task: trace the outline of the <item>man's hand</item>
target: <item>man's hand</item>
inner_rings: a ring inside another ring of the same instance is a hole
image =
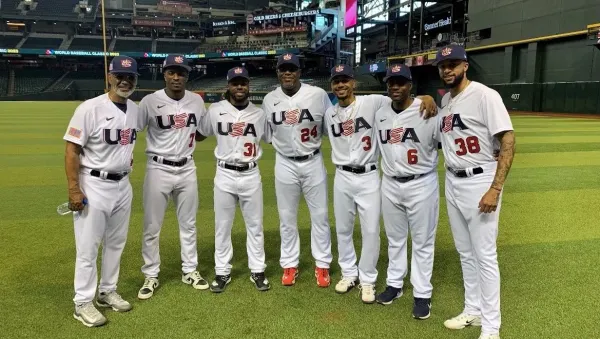
[[[490,188],[484,195],[481,199],[479,203],[479,208],[480,212],[485,213],[491,213],[496,211],[500,194],[501,192],[494,188]]]
[[[85,206],[84,201],[86,198],[79,188],[74,188],[69,190],[69,209],[72,211],[79,211],[83,210]]]
[[[200,142],[206,139],[206,137],[201,134],[197,131],[196,132],[195,137],[195,141]]]
[[[433,97],[427,95],[425,96],[417,96],[418,99],[422,100],[419,110],[421,113],[424,119],[428,119],[437,115],[437,105]]]
[[[495,161],[498,161],[500,153],[500,150],[498,149],[496,150],[494,150],[493,155]]]

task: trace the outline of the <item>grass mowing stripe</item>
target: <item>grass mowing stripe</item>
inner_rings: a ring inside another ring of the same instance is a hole
[[[559,137],[582,136],[597,136],[600,132],[600,128],[598,130],[582,131],[572,132],[574,131],[559,131],[537,132],[539,131],[532,132],[528,132],[518,131],[516,135],[517,138],[524,137],[541,136],[548,137],[555,136]]]
[[[550,143],[536,144],[532,143],[528,144],[527,143],[523,144],[519,142],[519,138],[517,136],[516,152],[517,154],[534,153],[545,153],[572,152],[595,151],[600,150],[600,142],[596,142],[594,143],[590,142],[574,143]]]
[[[600,135],[592,136],[585,136],[574,135],[570,136],[564,136],[559,138],[546,136],[541,136],[537,137],[531,136],[526,136],[522,137],[516,136],[516,142],[519,143],[537,143],[535,144],[544,143],[555,143],[558,141],[565,143],[571,143],[594,142],[600,142]]]

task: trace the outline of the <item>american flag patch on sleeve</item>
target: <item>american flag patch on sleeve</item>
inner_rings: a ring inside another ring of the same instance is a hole
[[[70,127],[68,133],[70,135],[76,138],[81,138],[81,134],[82,130],[74,128],[75,127]]]

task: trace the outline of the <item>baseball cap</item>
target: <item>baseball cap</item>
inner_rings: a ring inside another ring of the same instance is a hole
[[[165,69],[169,67],[180,67],[184,69],[189,72],[193,69],[189,66],[189,60],[187,59],[182,55],[178,55],[174,54],[175,55],[168,55],[165,59],[163,63],[163,69]]]
[[[227,74],[227,81],[229,81],[235,78],[239,77],[244,78],[248,80],[250,80],[248,71],[243,67],[235,67],[231,69],[230,69]]]
[[[137,71],[137,64],[136,60],[130,57],[126,56],[115,56],[111,61],[109,68],[109,73],[126,73],[138,75],[140,74]]]
[[[299,68],[300,68],[300,64],[299,57],[294,54],[290,53],[286,53],[279,56],[277,62],[277,68],[278,68],[282,65],[286,64],[290,64],[294,65]]]
[[[334,66],[331,70],[330,82],[334,77],[339,76],[346,76],[352,78],[354,78],[354,73],[352,67],[348,65],[347,65],[342,64]]]
[[[437,52],[435,62],[434,60],[433,66],[437,66],[438,63],[445,60],[460,60],[467,61],[467,55],[465,50],[462,46],[456,45],[449,45],[442,48]]]
[[[412,77],[410,69],[408,66],[401,64],[395,64],[388,68],[386,72],[386,76],[383,78],[384,82],[387,82],[389,78],[394,77],[403,77],[410,81],[412,81]]]

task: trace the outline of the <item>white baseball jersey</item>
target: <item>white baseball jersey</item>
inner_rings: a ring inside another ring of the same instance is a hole
[[[207,113],[200,122],[199,127],[199,132],[204,136],[216,135],[217,145],[214,152],[216,159],[229,164],[245,164],[257,161],[262,155],[262,149],[260,146],[260,139],[268,143],[271,137],[269,128],[267,122],[267,118],[263,110],[251,103],[244,109],[240,111],[227,100],[223,100],[210,106]]]
[[[375,124],[377,131],[377,138],[382,156],[382,170],[385,175],[393,177],[404,177],[428,173],[436,169],[438,161],[438,131],[440,118],[436,116],[425,120],[420,114],[419,110],[422,100],[415,98],[412,104],[402,112],[396,112],[390,103],[377,111],[375,118]]]
[[[82,146],[83,151],[80,157],[80,167],[112,173],[130,171],[132,167],[134,146],[137,136],[138,107],[132,100],[127,100],[127,109],[125,113],[116,106],[109,98],[107,93],[85,101],[77,107],[64,136],[64,140],[69,141]]]
[[[308,155],[320,148],[323,131],[323,118],[326,110],[333,105],[326,92],[321,88],[305,84],[301,84],[299,91],[290,97],[285,94],[280,87],[266,95],[263,101],[262,108],[268,117],[268,121],[272,131],[272,144],[276,151],[285,156],[291,157]]]
[[[339,103],[329,108],[325,115],[325,126],[324,130],[329,137],[332,150],[332,161],[335,165],[339,165],[356,167],[378,162],[379,154],[376,138],[375,119],[375,113],[381,108],[391,103],[391,99],[382,95],[368,95],[366,96],[356,96],[355,101],[347,107],[340,107]]]
[[[146,96],[140,101],[138,130],[141,131],[148,127],[146,153],[150,156],[162,156],[166,159],[177,161],[193,154],[195,147],[195,135],[198,128],[199,121],[206,113],[204,102],[201,96],[186,90],[183,98],[179,100],[169,98],[163,89]]]
[[[493,151],[499,147],[499,142],[493,135],[503,131],[514,130],[508,113],[498,92],[480,83],[472,81],[465,89],[453,99],[448,92],[442,99],[442,108],[438,114],[443,118],[439,127],[446,165],[455,169],[469,168],[495,162]]]

